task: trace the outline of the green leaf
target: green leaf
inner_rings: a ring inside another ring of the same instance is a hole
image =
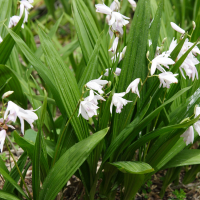
[[[40,193],[40,195],[39,200],[53,200],[67,182],[69,179],[75,172],[83,163],[87,158],[99,142],[103,139],[106,134],[108,130],[108,128],[105,129],[100,131],[87,138],[76,144],[69,149],[63,154],[50,171],[43,184],[43,187]]]
[[[89,10],[83,1],[74,0],[73,2],[72,0],[73,9],[73,13],[75,25],[80,45],[86,64],[87,64],[91,55],[96,43],[96,41],[99,35],[99,32],[96,25],[94,20]],[[107,48],[107,44],[104,36],[101,44],[100,51],[100,55],[99,59],[100,65],[102,70],[106,68],[109,68],[111,61],[109,58]]]
[[[60,56],[54,47],[54,46],[49,37],[41,30],[39,30],[39,34],[41,41],[41,43],[43,50],[48,62],[50,70],[52,74],[55,85],[63,104],[68,117],[72,116],[73,113],[76,108],[77,105],[80,97],[81,96],[79,90],[78,85],[74,76],[69,68],[65,66],[65,64]],[[83,118],[79,117],[73,117],[71,121],[71,123],[76,133],[76,135],[79,141],[80,141],[85,138],[89,135],[88,128],[86,122]],[[76,112],[75,116],[77,116],[79,112]]]
[[[120,161],[122,162],[117,162],[111,163],[109,164],[113,165],[119,169],[117,170],[119,170],[124,173],[137,174],[144,174],[149,173],[155,170],[148,164],[143,162],[139,162],[135,161],[136,162],[126,161]]]
[[[15,42],[12,37],[9,34],[4,38],[2,43],[0,43],[0,64],[6,64],[7,61],[15,44]],[[13,29],[13,31],[17,33],[18,34],[21,29],[21,24],[22,26],[23,20],[24,18],[22,17],[18,23]]]
[[[0,198],[8,200],[22,200],[16,197],[16,196],[1,190],[0,193]]]
[[[127,45],[126,53],[123,62],[121,73],[119,79],[118,87],[117,92],[124,92],[130,83],[137,78],[141,78],[143,82],[146,78],[148,73],[148,69],[146,61],[146,50],[148,35],[149,26],[150,18],[150,9],[149,0],[140,0],[137,5],[137,9],[136,9],[129,34],[130,36]],[[115,113],[114,116],[113,139],[117,136],[123,128],[122,124],[125,124],[125,126],[129,123],[133,112],[133,103],[130,103],[125,106],[120,114]],[[131,92],[127,94],[127,99],[131,99],[134,102],[136,95],[131,93]],[[142,88],[141,99],[146,92],[146,85]],[[131,115],[129,113],[131,109]]]
[[[37,200],[39,198],[40,188],[40,162],[42,147],[41,148],[42,133],[42,129],[44,121],[46,111],[47,103],[47,94],[45,90],[45,95],[43,104],[42,109],[42,113],[40,121],[40,124],[36,140],[35,145],[33,158],[32,167],[33,165],[32,176],[32,180],[33,196],[35,200]]]
[[[0,0],[0,10],[1,16],[0,14],[0,19],[1,23],[3,21],[5,21],[5,24],[8,25],[9,23],[10,18],[12,15],[11,10],[12,12],[12,5],[13,1],[11,0]],[[7,33],[5,28],[2,26],[0,26],[0,33],[1,37],[5,38],[3,37],[5,37]]]
[[[193,165],[200,164],[200,150],[198,149],[185,149],[187,150],[183,150],[170,160],[164,167],[165,169],[167,168],[178,167],[178,166]]]
[[[20,157],[18,161],[17,160],[17,164],[18,166],[20,171],[22,172],[26,163],[27,159],[27,154],[25,151]],[[9,174],[12,179],[15,180],[16,184],[19,181],[20,177],[18,170],[16,166],[14,166],[10,172]],[[13,193],[13,191],[15,188],[8,180],[6,181],[5,182],[3,188],[3,190],[8,192]]]
[[[88,82],[93,79],[94,79],[98,78],[94,76],[96,76],[96,71],[98,70],[99,60],[99,53],[100,45],[102,41],[102,39],[103,31],[99,36],[93,51],[88,62],[86,69],[84,71],[78,84],[80,89],[80,91],[82,91],[82,87]]]
[[[7,82],[7,83],[2,91],[0,91],[0,94],[2,97],[3,93],[4,93],[8,91],[14,91],[14,93],[8,97],[9,100],[16,101],[24,108],[26,108],[27,102],[26,96],[24,95],[21,84],[18,78],[14,72],[6,66],[2,65],[0,65],[0,75],[1,73],[0,85],[1,85]],[[10,79],[8,83],[7,80],[9,79]]]
[[[12,179],[8,173],[5,172],[7,171],[4,171],[0,166],[0,174],[2,174],[5,178],[6,179],[21,193],[26,199],[30,199],[29,198],[20,187],[17,183],[18,182],[14,182],[16,181]]]

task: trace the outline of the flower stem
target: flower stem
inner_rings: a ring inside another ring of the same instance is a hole
[[[21,172],[15,159],[11,151],[10,150],[9,145],[8,147],[7,141],[5,141],[7,149],[8,149],[9,153],[11,156],[14,162],[18,172],[20,176],[24,186],[28,195],[31,200],[32,198],[26,184],[23,177]]]

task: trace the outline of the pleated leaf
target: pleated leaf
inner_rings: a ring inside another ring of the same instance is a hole
[[[137,162],[125,161],[120,161],[122,162],[117,162],[111,163],[109,164],[113,165],[119,169],[117,170],[119,170],[124,173],[137,174],[144,174],[149,173],[155,170],[148,164],[143,162],[139,162],[135,161]]]
[[[74,145],[63,154],[50,171],[43,184],[42,191],[41,189],[39,200],[53,200],[70,178],[83,163],[87,158],[99,142],[103,139],[106,134],[108,130],[108,128],[106,128],[96,133],[89,137]]]

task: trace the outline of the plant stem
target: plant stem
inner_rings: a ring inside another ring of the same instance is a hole
[[[10,150],[9,145],[8,147],[7,141],[5,141],[7,149],[8,149],[9,153],[11,156],[14,162],[20,176],[24,186],[28,195],[31,200],[32,198],[26,184],[20,170],[16,161],[11,151]]]

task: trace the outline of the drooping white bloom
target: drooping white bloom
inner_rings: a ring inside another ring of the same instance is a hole
[[[133,0],[128,0],[131,5],[131,6],[133,10],[134,12],[135,10],[137,5],[135,1]]]
[[[0,149],[2,153],[3,151],[3,146],[5,141],[6,135],[6,131],[4,129],[0,131]]]
[[[168,58],[169,55],[165,53],[161,53],[163,54],[159,55],[152,60],[151,71],[151,75],[153,75],[155,73],[156,69],[156,67],[159,71],[164,72],[165,72],[164,68],[160,65],[162,65],[167,68],[169,68],[168,64],[169,65],[171,65],[175,63],[171,58]]]
[[[119,76],[121,72],[121,68],[116,68],[115,73],[113,73],[117,76]],[[106,73],[105,71],[104,76],[109,76],[109,69],[106,69]],[[111,67],[110,70],[111,71],[112,71]]]
[[[30,2],[31,2],[33,1],[21,0],[20,3],[20,19],[25,11],[24,23],[27,22],[28,22],[28,14],[30,13],[27,11],[33,7]]]
[[[94,95],[94,91],[92,90],[90,90],[90,95],[83,100],[88,101],[94,104],[94,105],[98,105],[98,100],[106,101],[104,98],[96,93],[96,95]]]
[[[0,43],[4,41],[3,40],[1,36],[0,37]]]
[[[8,28],[12,28],[12,27],[16,26],[20,19],[20,17],[18,16],[12,16],[10,19],[9,23]],[[22,23],[22,28],[24,28],[23,24]]]
[[[186,144],[187,145],[191,143],[193,143],[194,139],[194,131],[193,126],[191,126],[179,137],[183,137],[183,139]]]
[[[182,34],[186,33],[185,32],[185,30],[184,30],[177,25],[173,22],[170,22],[171,25],[174,30]]]
[[[122,27],[128,24],[129,22],[129,21],[125,19],[130,19],[130,18],[125,16],[118,12],[112,12],[111,19],[108,23],[108,25],[112,26],[116,21],[116,26]]]
[[[2,100],[3,99],[9,96],[13,93],[15,92],[13,91],[9,91],[5,92],[2,96]]]
[[[198,120],[195,124],[194,122],[194,127],[198,134],[200,135],[200,120]],[[195,117],[195,118],[200,115],[200,107],[196,106],[195,107],[194,111]]]
[[[126,105],[128,102],[132,102],[133,101],[128,101],[128,100],[121,98],[127,93],[124,92],[120,93],[114,93],[113,98],[112,96],[112,101],[110,107],[110,111],[112,115],[112,111],[113,105],[117,107],[116,109],[116,113],[121,113],[121,110],[125,104]]]
[[[115,0],[111,3],[110,8],[112,11],[118,11],[120,8],[120,2],[117,0]]]
[[[38,119],[38,117],[33,111],[29,110],[25,110],[17,105],[11,101],[9,101],[8,104],[7,108],[4,115],[4,117],[5,121],[8,117],[10,122],[11,121],[15,122],[17,118],[17,116],[20,120],[21,126],[21,131],[23,135],[24,133],[24,120],[26,120],[30,125],[33,130],[33,122]],[[10,113],[9,115],[7,114]]]
[[[126,90],[126,93],[128,93],[131,89],[133,94],[134,93],[138,95],[140,98],[139,90],[138,89],[138,85],[140,81],[140,78],[136,78],[135,80],[130,83]]]
[[[174,74],[171,72],[165,72],[158,75],[158,76],[160,80],[160,86],[159,86],[160,88],[163,84],[163,87],[169,88],[171,83],[178,83],[178,79],[174,77],[178,75],[179,74]]]
[[[111,15],[112,11],[113,10],[104,4],[97,4],[95,5],[96,9],[96,12],[103,13],[104,14]]]
[[[116,53],[117,48],[119,39],[119,37],[116,37],[114,41],[112,47],[107,51],[112,51],[110,52]]]
[[[82,101],[81,101],[79,109],[79,111],[78,118],[81,113],[82,117],[86,119],[87,120],[95,115],[97,115],[97,109],[100,108],[91,102],[86,100]]]
[[[124,58],[126,51],[127,46],[125,46],[120,54],[118,53],[117,52],[117,57],[120,56],[119,58],[119,62]],[[112,62],[115,62],[116,60],[116,55],[111,58]]]
[[[90,89],[95,90],[99,92],[99,94],[103,94],[104,92],[102,89],[104,85],[105,85],[109,82],[106,80],[101,80],[101,76],[102,77],[101,75],[98,79],[95,79],[90,81],[85,85]]]

